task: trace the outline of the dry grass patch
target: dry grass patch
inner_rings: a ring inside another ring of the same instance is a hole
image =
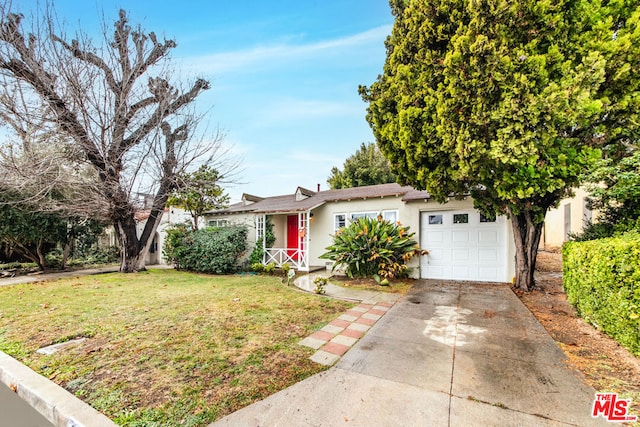
[[[298,341],[330,321],[353,304],[298,292],[283,285],[278,278],[255,276],[209,276],[166,270],[152,270],[136,274],[109,274],[0,288],[0,348],[72,392],[122,425],[203,425],[325,369],[309,360],[312,350],[297,345]],[[90,338],[81,345],[50,356],[34,353],[38,348],[77,337]]]
[[[393,293],[401,295],[406,295],[407,293],[415,283],[415,279],[403,279],[391,280],[388,285],[381,285],[371,278],[349,278],[346,276],[332,276],[330,279],[331,283],[335,285],[355,289],[376,291],[380,292]]]

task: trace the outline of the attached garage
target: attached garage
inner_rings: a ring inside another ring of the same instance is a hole
[[[445,210],[420,213],[420,246],[429,251],[429,255],[422,257],[420,264],[420,277],[428,279],[461,280],[492,282],[510,282],[512,274],[510,266],[513,259],[510,255],[510,237],[508,220],[502,215],[494,219],[484,217],[476,209],[463,209],[459,210]]]

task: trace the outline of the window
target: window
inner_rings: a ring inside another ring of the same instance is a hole
[[[396,210],[385,210],[387,211],[382,211],[382,215],[383,219],[390,222],[394,225],[398,220],[398,211]]]
[[[225,227],[229,225],[229,224],[228,220],[224,219],[219,219],[215,220],[209,220],[207,224],[209,228],[210,227]]]
[[[443,216],[441,215],[429,215],[428,217],[428,221],[429,225],[432,225],[443,224]]]
[[[495,214],[492,216],[486,216],[482,214],[480,214],[480,222],[483,223],[489,223],[496,222],[496,218]]]
[[[334,214],[334,232],[335,232],[342,228],[346,226],[346,214]]]
[[[377,218],[378,214],[378,212],[357,212],[351,214],[351,220],[352,222],[357,220],[357,219],[366,217],[367,218]]]
[[[453,223],[456,224],[467,224],[468,222],[468,214],[464,213],[466,214],[453,214]]]

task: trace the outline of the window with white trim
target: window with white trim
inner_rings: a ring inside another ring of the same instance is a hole
[[[431,225],[442,225],[443,223],[443,215],[439,214],[437,215],[429,215],[428,218],[428,224]]]
[[[372,211],[368,212],[359,212],[351,213],[351,217],[350,215],[351,222],[353,222],[360,218],[377,218],[377,217],[379,213],[377,212]]]
[[[396,210],[383,210],[382,212],[382,216],[384,220],[388,221],[393,224],[395,224],[398,220],[398,211]]]
[[[335,232],[342,228],[346,226],[346,214],[342,213],[338,213],[340,214],[334,214],[334,232]]]
[[[207,223],[208,227],[225,227],[229,225],[229,221],[225,219],[218,219],[214,220],[209,220]]]
[[[453,214],[453,223],[456,224],[468,224],[469,220],[469,217],[467,213],[461,213],[457,214]]]

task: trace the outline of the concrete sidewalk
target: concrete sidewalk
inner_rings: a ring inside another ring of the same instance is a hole
[[[116,265],[110,265],[112,266],[99,267],[86,269],[66,271],[56,272],[39,273],[12,277],[0,277],[0,286],[5,286],[29,283],[34,283],[51,280],[55,280],[63,278],[76,277],[109,273],[118,272],[120,267]],[[174,269],[173,265],[159,264],[146,266],[147,269]]]
[[[415,286],[407,296],[392,307],[342,358],[334,367],[211,424],[211,426],[340,426],[507,426],[586,426],[611,425],[602,419],[591,419],[590,414],[595,391],[584,384],[579,374],[568,369],[563,354],[554,341],[506,285],[424,281]]]
[[[0,286],[5,286],[29,283],[33,283],[50,280],[56,280],[62,278],[75,277],[107,273],[116,272],[119,270],[119,266],[108,266],[104,267],[58,272],[40,273],[10,277],[4,277],[0,278]]]

